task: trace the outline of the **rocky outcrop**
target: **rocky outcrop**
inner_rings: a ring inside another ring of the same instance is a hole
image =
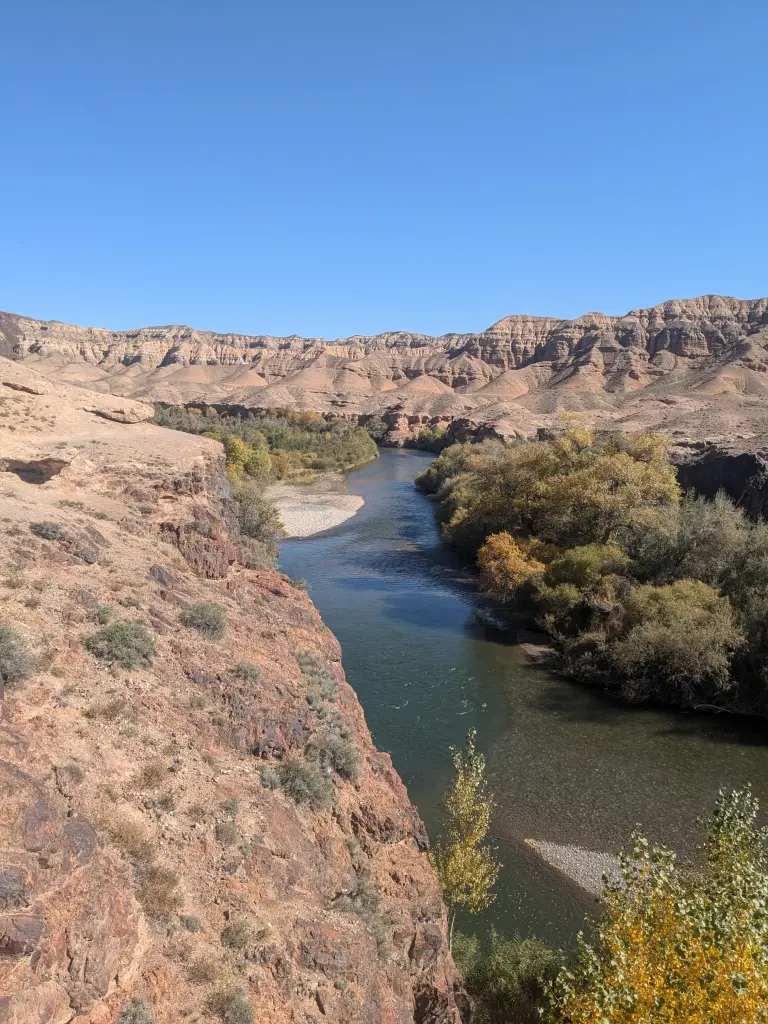
[[[114,332],[0,314],[0,349],[50,375],[103,392],[176,404],[202,403],[220,407],[313,409],[326,414],[391,419],[394,440],[406,440],[423,428],[465,419],[475,431],[489,426],[504,437],[530,435],[569,410],[604,427],[617,423],[691,432],[695,438],[729,433],[736,421],[748,432],[763,429],[768,361],[768,299],[743,300],[709,294],[695,299],[670,301],[618,317],[593,312],[572,320],[530,316],[507,316],[480,334],[451,334],[435,337],[399,332],[326,341],[318,338],[224,335],[176,326]]]
[[[335,1024],[468,1024],[472,1012],[447,951],[445,908],[427,856],[425,830],[388,756],[375,749],[355,694],[344,679],[339,647],[305,594],[269,565],[245,569],[226,527],[230,517],[221,447],[212,441],[101,415],[102,399],[112,409],[115,399],[41,379],[27,366],[0,362],[0,380],[17,386],[0,390],[0,538],[0,624],[21,636],[30,657],[26,682],[10,672],[0,704],[0,1023],[14,1024],[115,1024],[127,1003],[135,1000],[159,1024],[250,1019],[278,1024],[331,1021]],[[312,751],[331,734],[343,739],[355,771],[317,773],[325,799],[316,804],[279,785],[281,764],[315,765]],[[144,625],[144,654],[136,660],[92,642],[111,623]],[[222,608],[227,630],[219,637],[183,625],[184,610],[206,601]],[[42,458],[59,460],[57,472],[35,471]],[[8,655],[0,633],[0,667]]]

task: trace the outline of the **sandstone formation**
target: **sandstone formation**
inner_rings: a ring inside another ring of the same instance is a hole
[[[424,425],[459,425],[459,430],[504,436],[529,435],[571,411],[601,426],[658,426],[678,438],[740,438],[765,431],[768,355],[768,298],[748,300],[711,295],[669,302],[616,317],[592,312],[571,321],[523,315],[506,317],[482,333],[435,337],[399,332],[329,341],[313,338],[225,335],[179,327],[157,327],[117,333],[0,313],[0,353],[35,366],[48,377],[116,395],[180,404],[197,402],[221,406],[308,409],[360,419],[380,415],[390,425],[393,440],[405,440]]]
[[[375,750],[355,694],[343,678],[339,646],[306,596],[272,567],[249,569],[240,564],[219,444],[149,425],[150,406],[44,378],[28,366],[0,358],[0,624],[21,634],[37,664],[26,682],[0,681],[0,1022],[6,1024],[115,1024],[131,1001],[157,1024],[233,1020],[231,1005],[250,1005],[256,1023],[332,1022],[336,1024],[467,1024],[472,1014],[446,949],[445,909],[427,857],[425,831],[388,756]],[[286,758],[300,759],[330,717],[348,734],[361,756],[358,779],[335,777],[332,809],[315,811],[264,783]],[[116,658],[98,660],[86,643],[106,623],[141,620],[157,645],[151,666],[124,669]],[[185,606],[211,600],[225,607],[229,628],[222,639],[208,639],[179,621]],[[296,654],[308,650],[339,684],[333,705],[313,700]]]

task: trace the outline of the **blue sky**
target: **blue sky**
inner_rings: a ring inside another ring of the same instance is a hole
[[[287,0],[265,3],[254,0],[6,0],[0,12],[0,124],[4,146],[0,166],[0,308],[43,318],[122,329],[150,324],[182,323],[223,331],[334,336],[402,329],[432,333],[479,330],[514,311],[570,317],[592,310],[616,313],[674,298],[716,291],[748,298],[768,294],[768,11],[765,1],[597,0],[386,0]]]

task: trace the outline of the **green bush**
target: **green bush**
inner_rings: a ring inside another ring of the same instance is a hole
[[[313,810],[320,811],[329,809],[334,801],[334,792],[331,780],[313,763],[287,758],[280,766],[278,772],[281,789],[298,804],[308,804]]]
[[[279,512],[276,507],[264,497],[258,485],[247,481],[235,494],[238,522],[241,533],[246,537],[259,542],[272,554],[276,552],[278,543],[284,532]]]
[[[235,664],[232,669],[232,673],[237,679],[246,682],[255,683],[259,682],[261,671],[260,667],[250,662],[243,660]]]
[[[212,528],[210,524],[202,520],[196,520],[198,519],[192,521],[191,526],[192,530],[202,536],[207,538],[211,536],[212,532]]]
[[[229,949],[245,949],[249,942],[252,942],[255,934],[253,929],[249,923],[240,917],[236,917],[225,926],[221,934],[221,944]]]
[[[217,1017],[225,1024],[253,1024],[254,1020],[253,1010],[241,991],[234,989],[220,990],[209,995],[205,1004],[206,1011],[212,1015]]]
[[[11,684],[24,681],[38,669],[39,660],[30,650],[24,638],[10,627],[0,623],[0,677],[5,684]]]
[[[118,1019],[118,1024],[158,1024],[155,1017],[147,1003],[143,1000],[131,1000],[129,1003],[125,1004]]]
[[[280,775],[275,769],[270,766],[265,766],[260,768],[260,778],[262,786],[266,789],[275,790],[279,789],[281,785]]]
[[[180,918],[180,923],[185,930],[191,933],[199,933],[201,930],[201,921],[198,915],[182,915]]]
[[[58,523],[50,521],[42,521],[30,523],[30,529],[32,533],[41,538],[47,540],[59,540],[63,535],[63,529]]]
[[[307,747],[307,753],[309,757],[316,761],[321,768],[329,768],[345,779],[354,780],[358,778],[360,770],[360,755],[358,749],[350,739],[342,737],[332,732],[323,732],[313,736]]]
[[[325,700],[335,700],[338,693],[339,683],[331,670],[322,664],[316,656],[308,651],[300,651],[295,657],[301,669],[310,704],[314,706]]]
[[[544,985],[553,979],[562,964],[562,956],[535,938],[504,938],[492,927],[487,951],[482,949],[476,937],[457,934],[454,938],[452,950],[454,959],[463,976],[466,989],[477,1001],[475,1024],[535,1024],[541,1020],[545,1004]]]
[[[204,601],[187,605],[182,612],[180,618],[181,623],[185,626],[195,630],[208,639],[220,639],[226,632],[228,625],[226,609],[221,604],[211,601]]]
[[[743,643],[744,637],[737,625],[731,603],[701,581],[684,579],[661,587],[644,585],[634,590],[627,599],[615,634],[607,646],[612,665],[630,681],[627,690],[638,696],[658,696],[668,700],[688,703],[702,693],[715,697],[731,687],[730,665],[733,654]]]
[[[223,845],[228,846],[234,845],[238,843],[240,839],[240,832],[234,823],[230,821],[216,823],[215,832],[217,841]]]
[[[151,666],[156,650],[156,641],[144,622],[137,621],[118,621],[107,625],[84,641],[86,649],[96,657],[105,662],[117,664],[126,669]]]

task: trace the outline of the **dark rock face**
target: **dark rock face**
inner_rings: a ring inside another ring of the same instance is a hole
[[[707,497],[713,497],[719,491],[723,491],[753,519],[768,519],[768,449],[763,448],[741,451],[713,446],[706,449],[703,454],[678,466],[677,472],[680,485],[686,490],[691,489]]]

